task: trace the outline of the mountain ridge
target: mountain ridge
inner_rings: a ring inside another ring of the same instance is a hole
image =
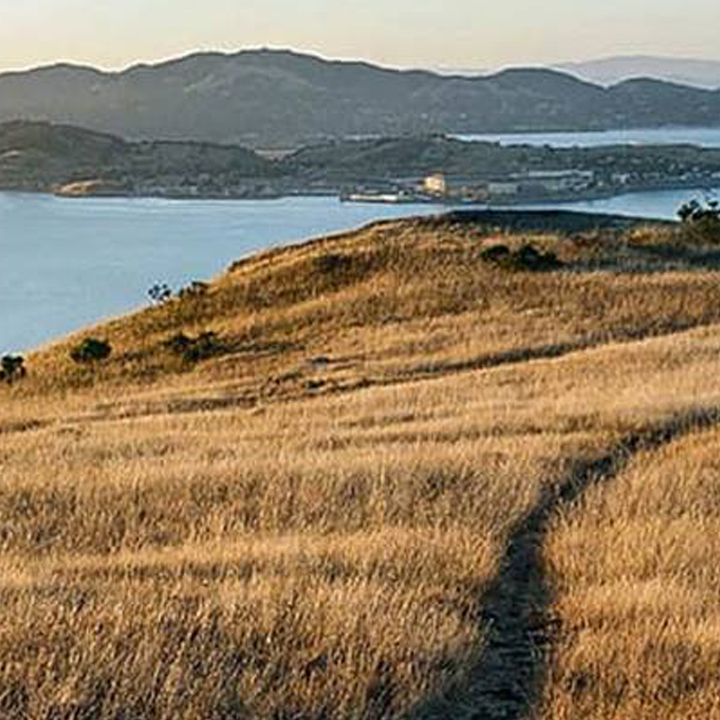
[[[510,68],[485,76],[442,75],[426,70],[397,70],[357,60],[333,60],[288,50],[259,49],[233,53],[200,52],[155,63],[139,63],[119,71],[103,71],[89,66],[59,63],[23,71],[0,72],[0,122],[15,119],[38,120],[72,124],[135,139],[196,140],[257,146],[305,144],[310,141],[359,135],[389,135],[442,132],[451,133],[574,130],[594,130],[671,125],[720,125],[720,93],[653,79],[632,86],[625,82],[606,88],[553,68]]]

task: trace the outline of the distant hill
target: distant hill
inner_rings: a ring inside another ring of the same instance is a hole
[[[45,122],[11,121],[0,125],[0,188],[46,190],[58,185],[101,177],[104,181],[125,183],[130,179],[135,181],[169,177],[188,177],[261,178],[271,176],[277,172],[272,163],[247,148],[196,142],[164,141],[128,142],[118,137],[67,125],[55,125]]]
[[[607,184],[614,174],[625,174],[640,188],[661,186],[702,187],[716,182],[720,172],[720,149],[681,145],[616,146],[577,148],[506,146],[491,142],[467,142],[440,134],[335,140],[309,145],[280,157],[268,158],[246,147],[194,141],[127,141],[117,136],[63,124],[53,124],[43,121],[11,121],[0,124],[0,190],[50,191],[73,195],[114,195],[184,197],[276,197],[297,193],[339,194],[360,187],[396,190],[432,173],[444,172],[455,184],[537,172],[579,170],[590,171]],[[647,81],[625,84],[631,96],[633,86]]]
[[[362,135],[397,135],[410,133],[593,129],[670,125],[720,125],[720,93],[653,81],[604,88],[557,71],[544,69],[512,69],[484,77],[445,76],[430,72],[390,70],[365,63],[330,61],[289,51],[255,50],[235,54],[201,53],[154,65],[138,65],[121,72],[108,72],[64,64],[0,75],[0,121],[22,118],[70,123],[131,138],[190,139],[257,146],[306,143],[313,140]]]
[[[638,55],[611,57],[577,63],[565,63],[557,65],[556,69],[569,72],[585,80],[605,85],[611,85],[633,78],[644,77],[709,89],[720,89],[720,61]]]
[[[335,141],[303,148],[283,160],[280,165],[284,173],[299,179],[321,179],[337,183],[425,176],[433,172],[443,172],[451,178],[494,178],[531,172],[581,170],[592,171],[601,176],[616,173],[629,173],[650,177],[658,175],[669,179],[701,172],[710,177],[714,173],[720,174],[720,149],[680,145],[657,145],[562,148],[537,147],[517,145],[502,146],[488,142],[468,142],[436,135],[426,136]]]

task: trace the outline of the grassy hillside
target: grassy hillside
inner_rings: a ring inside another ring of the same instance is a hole
[[[649,718],[720,717],[716,688],[720,613],[714,542],[720,495],[715,471],[720,399],[717,359],[720,350],[719,255],[715,247],[692,243],[673,226],[510,232],[460,216],[386,223],[243,260],[203,288],[71,338],[28,358],[28,378],[2,389],[0,523],[0,709],[9,718],[465,718]],[[89,335],[109,340],[114,352],[106,361],[80,366],[69,359],[69,350]]]

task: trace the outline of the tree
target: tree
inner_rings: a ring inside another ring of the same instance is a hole
[[[148,288],[148,295],[153,303],[157,305],[163,304],[171,299],[172,295],[172,289],[165,283],[157,283]]]
[[[111,354],[112,350],[111,345],[105,340],[90,337],[84,339],[81,343],[70,350],[70,356],[72,360],[79,364],[96,362],[107,359]]]
[[[682,205],[678,210],[677,214],[681,221],[685,232],[692,238],[704,242],[720,243],[720,200],[709,200],[704,204],[694,199]]]
[[[24,364],[24,359],[22,356],[6,355],[0,358],[0,381],[11,384],[25,377],[27,373]]]

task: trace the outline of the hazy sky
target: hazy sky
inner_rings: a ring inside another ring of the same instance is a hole
[[[717,36],[720,25],[720,0],[454,0],[0,0],[0,69],[20,68],[64,59],[107,67],[122,67],[139,60],[157,60],[199,49],[237,50],[246,47],[289,47],[330,57],[363,58],[388,65],[437,67],[488,68],[517,63],[542,63],[619,54],[657,54],[720,59]]]

